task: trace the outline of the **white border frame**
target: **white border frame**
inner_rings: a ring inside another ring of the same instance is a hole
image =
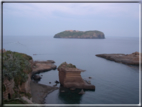
[[[67,3],[85,3],[83,2],[90,3],[137,3],[135,2],[139,3],[139,51],[141,54],[141,46],[142,44],[141,45],[142,36],[141,38],[142,34],[142,20],[141,22],[142,18],[142,1],[140,0],[88,0],[90,1],[82,0],[70,0],[72,1],[66,0],[61,0],[63,1],[57,0],[51,0],[53,1],[45,0],[42,1],[38,0],[40,1],[36,0],[30,0],[32,1],[26,0],[21,1],[17,0],[12,0],[14,1],[8,0],[4,0],[0,2],[7,3],[14,3],[18,2],[19,3],[23,3],[27,2],[28,3],[41,3],[39,2],[47,3],[51,3],[49,2],[56,3],[60,3],[58,2]],[[141,106],[141,57],[142,57],[140,54],[139,56],[139,104],[5,104],[2,106]],[[3,21],[1,18],[1,22]],[[2,34],[1,36],[3,36]]]

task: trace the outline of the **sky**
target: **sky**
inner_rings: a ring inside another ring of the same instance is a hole
[[[53,36],[58,33],[67,30],[78,30],[83,31],[94,30],[98,30],[104,32],[105,36],[113,36],[117,37],[121,36],[126,37],[139,37],[139,3],[4,3],[3,6],[3,36]]]

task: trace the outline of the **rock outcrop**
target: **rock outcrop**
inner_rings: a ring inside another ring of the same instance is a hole
[[[55,34],[54,38],[73,38],[88,39],[104,39],[105,37],[103,32],[95,30],[91,31],[83,31],[71,30],[68,30]]]
[[[55,61],[49,60],[45,61],[33,61],[32,74],[31,78],[32,77],[33,79],[35,75],[35,80],[36,78],[35,74],[46,71],[53,70],[51,69],[55,70],[56,69],[56,65],[54,65]]]
[[[67,64],[66,62],[64,63],[62,63],[58,68],[59,74],[59,78],[60,84],[67,88],[72,88],[87,89],[95,89],[95,86],[90,84],[89,84],[83,80],[80,74],[81,74],[82,70],[75,68],[77,67],[71,64]]]
[[[131,65],[139,65],[139,53],[142,57],[142,54],[138,52],[135,52],[131,54],[97,54],[96,56],[100,57],[113,61],[126,64]]]

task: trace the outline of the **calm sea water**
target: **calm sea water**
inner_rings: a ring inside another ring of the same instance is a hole
[[[64,62],[75,64],[77,68],[79,68],[87,71],[81,73],[82,78],[87,79],[92,76],[91,83],[96,87],[95,91],[85,91],[85,94],[79,95],[73,91],[73,92],[69,91],[61,94],[60,90],[56,90],[48,95],[45,99],[45,103],[50,104],[139,104],[139,71],[138,67],[129,66],[124,64],[118,63],[94,56],[97,54],[108,53],[120,53],[129,54],[139,50],[139,38],[131,37],[126,38],[122,37],[109,37],[105,39],[56,39],[51,37],[41,36],[31,36],[29,37],[25,36],[21,37],[13,36],[3,36],[3,48],[13,51],[25,53],[33,57],[34,60],[53,60],[57,63],[54,64],[58,66]],[[48,85],[52,86],[55,85],[54,81],[59,79],[57,70],[53,70],[39,74],[43,75],[39,83]],[[36,53],[38,55],[32,55]],[[59,85],[56,87],[60,87]],[[51,82],[51,84],[48,83]]]

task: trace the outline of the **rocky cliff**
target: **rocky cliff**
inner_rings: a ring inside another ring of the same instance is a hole
[[[42,103],[46,95],[50,92],[56,89],[58,88],[39,84],[31,82],[31,78],[36,75],[35,74],[53,69],[53,70],[56,69],[56,65],[54,65],[55,61],[51,60],[43,61],[33,61],[31,56],[26,55],[26,54],[15,52],[3,50],[1,52],[3,52],[3,66],[2,64],[3,70],[2,68],[3,76],[3,81],[2,86],[3,94],[3,102],[4,104],[11,103],[11,102],[14,104],[20,103],[25,104]],[[38,95],[38,99],[37,97]],[[39,96],[40,95],[42,96]]]
[[[100,31],[95,30],[93,31],[83,31],[71,30],[68,30],[55,34],[54,38],[73,38],[88,39],[104,39],[105,37],[104,33]]]
[[[32,57],[29,56],[25,54],[16,52],[9,51],[5,51],[3,54],[3,66],[2,64],[3,70],[2,68],[3,76],[3,84],[2,82],[3,86],[3,100],[8,100],[24,96],[31,100],[32,100],[31,98],[31,94],[30,83],[31,79],[32,65]]]

